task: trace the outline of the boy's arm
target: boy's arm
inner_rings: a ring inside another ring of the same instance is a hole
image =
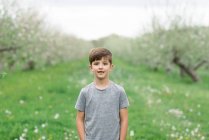
[[[77,114],[76,121],[77,129],[80,140],[84,140],[85,136],[84,122],[84,118],[85,114],[84,112],[78,111]]]
[[[120,127],[121,125],[120,132],[120,140],[126,140],[126,137],[128,125],[128,109],[127,108],[123,108],[121,109],[120,110]]]

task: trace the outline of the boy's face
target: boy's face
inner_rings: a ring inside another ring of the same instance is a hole
[[[109,61],[107,58],[103,57],[102,58],[101,60],[97,60],[93,61],[91,65],[90,64],[90,68],[93,73],[95,77],[96,78],[100,80],[107,79],[109,78],[109,74],[113,67],[113,66]]]

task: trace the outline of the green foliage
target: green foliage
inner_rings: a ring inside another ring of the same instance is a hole
[[[152,29],[153,31],[144,35],[137,40],[138,47],[139,47],[142,52],[147,52],[145,53],[140,53],[142,60],[143,63],[152,67],[156,67],[171,68],[172,66],[173,59],[175,55],[179,58],[182,63],[191,68],[196,67],[194,66],[202,61],[207,60],[208,60],[209,46],[209,42],[207,38],[209,37],[209,28],[207,27],[203,27],[186,25],[182,18],[177,17],[173,19],[175,20],[170,21],[170,25],[167,27],[162,25],[157,21],[153,21]]]
[[[83,59],[57,65],[43,69],[25,72],[8,72],[7,76],[0,80],[0,100],[1,104],[0,111],[0,138],[6,140],[23,138],[36,140],[45,138],[50,140],[65,139],[75,140],[78,139],[76,131],[75,120],[76,111],[74,107],[77,97],[81,88],[91,82],[93,78],[88,69],[88,64],[87,57]],[[111,75],[112,80],[124,86],[126,90],[130,103],[129,112],[129,124],[127,140],[136,140],[140,139],[153,140],[172,140],[183,139],[181,140],[207,139],[209,134],[208,119],[209,112],[208,109],[209,92],[208,83],[208,78],[202,79],[205,81],[195,84],[186,80],[182,81],[175,73],[165,77],[162,71],[155,72],[151,71],[145,66],[137,67],[120,59],[115,58],[114,63],[115,67]],[[203,70],[199,73],[203,77],[209,77],[207,71]]]
[[[44,18],[38,14],[38,12],[31,9],[25,9],[20,7],[17,2],[9,0],[9,2],[1,1],[2,4],[0,10],[0,25],[0,69],[21,69],[28,70],[36,68],[41,68],[48,65],[53,65],[62,62],[80,58],[87,53],[89,49],[93,47],[91,43],[73,36],[62,33],[54,29],[44,22]]]

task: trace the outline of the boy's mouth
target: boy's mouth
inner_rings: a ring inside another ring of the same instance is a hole
[[[104,71],[99,71],[96,73],[104,73]]]

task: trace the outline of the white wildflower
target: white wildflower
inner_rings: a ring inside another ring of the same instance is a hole
[[[13,113],[9,110],[5,110],[5,114],[10,115]]]
[[[171,91],[169,87],[165,85],[164,88],[164,89],[167,94],[171,94]]]
[[[194,132],[196,133],[200,130],[198,128],[195,128]]]
[[[37,127],[35,127],[34,133],[38,133],[38,131],[39,131]]]
[[[44,140],[47,138],[44,136],[42,136],[41,139]]]
[[[153,102],[153,100],[152,99],[148,99],[147,104],[149,105],[147,106],[152,106]]]
[[[175,136],[176,135],[172,133],[170,136],[172,137],[170,138],[174,138]]]
[[[205,140],[205,137],[203,136],[202,135],[201,140]]]
[[[54,115],[54,119],[58,119],[60,117],[59,113],[57,113]]]
[[[39,114],[39,111],[35,111],[35,115]]]
[[[191,131],[191,135],[194,136],[195,134],[195,132],[193,131]]]
[[[44,98],[41,96],[39,96],[39,99],[42,100]]]
[[[191,112],[193,112],[193,109],[191,108],[188,110]]]
[[[27,134],[23,133],[22,132],[21,137],[25,138],[23,137],[26,137],[26,135]]]
[[[48,123],[44,123],[40,126],[43,128],[45,128],[47,124]]]
[[[189,95],[191,94],[187,92],[185,95],[187,97],[191,96]]]
[[[24,100],[20,100],[19,102],[20,104],[24,104],[26,102]]]
[[[25,138],[21,136],[20,135],[19,140],[25,140]]]
[[[161,99],[158,99],[156,102],[159,104],[160,102],[161,104]]]
[[[134,131],[132,129],[130,132],[130,136],[133,137],[134,135]]]
[[[183,114],[183,112],[181,110],[177,109],[171,109],[167,112],[177,117],[181,117]]]
[[[172,126],[172,130],[175,131],[176,130],[175,126]]]

